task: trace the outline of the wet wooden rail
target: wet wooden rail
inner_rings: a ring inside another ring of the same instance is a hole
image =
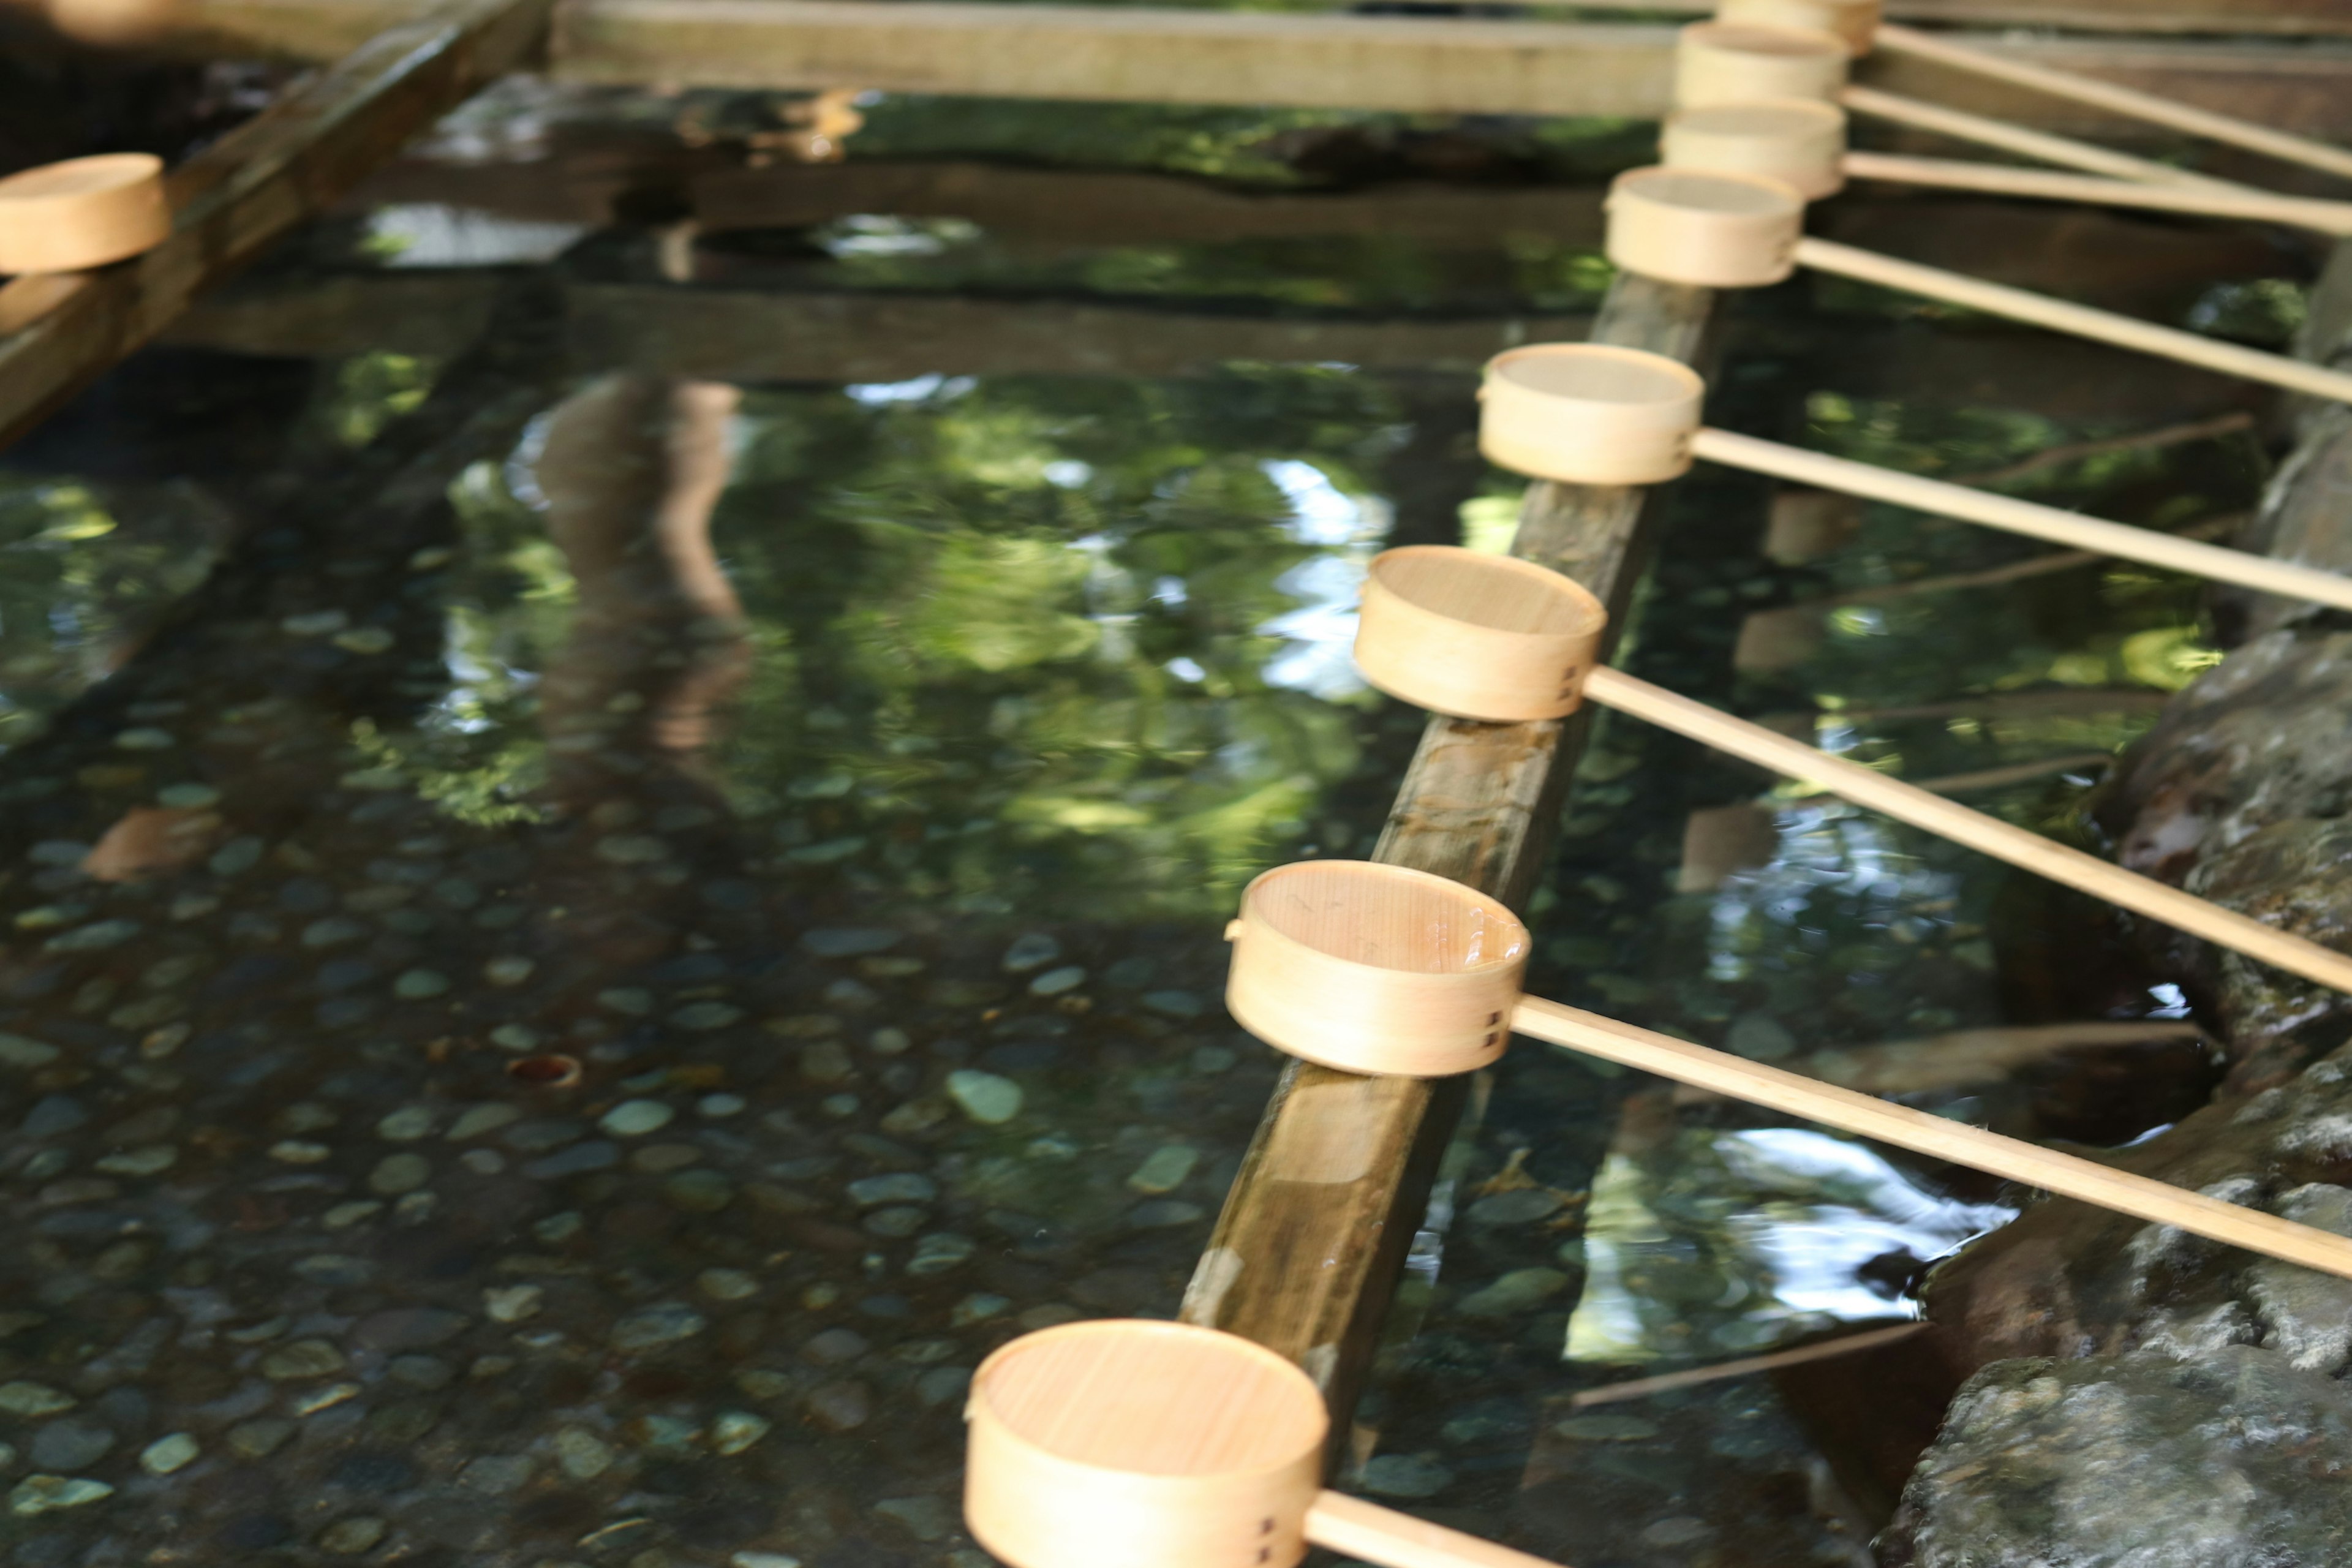
[[[1343,1434],[1441,1158],[1464,1106],[1467,1080],[1362,1078],[1293,1062],[1270,1100],[1181,1307],[1184,1320],[1250,1337],[1292,1358],[1319,1382]],[[1550,832],[1587,740],[1590,710],[1563,721],[1503,725],[1432,718],[1372,858],[1449,877],[1521,906],[1548,859]],[[1527,493],[1512,552],[1570,574],[1609,605],[1614,641],[1657,526],[1662,491],[1537,483]],[[1621,275],[1595,322],[1594,339],[1697,360],[1712,314],[1713,293]]]
[[[20,278],[0,289],[0,446],[15,440],[91,380],[165,329],[197,296],[241,268],[294,226],[326,209],[423,128],[491,80],[533,60],[544,47],[550,0],[460,0],[386,29],[169,174],[168,185],[176,216],[173,234],[162,246],[131,261],[90,272]]]

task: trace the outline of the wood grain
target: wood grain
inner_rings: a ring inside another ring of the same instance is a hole
[[[2081,203],[2292,225],[2338,237],[2352,232],[2352,203],[2286,196],[2266,192],[2219,189],[2034,171],[1996,164],[1852,152],[1841,160],[1846,177],[1947,189],[1966,190],[2036,199]]]
[[[1225,1329],[1271,1347],[1301,1364],[1322,1387],[1338,1431],[1344,1431],[1442,1153],[1465,1104],[1466,1079],[1369,1079],[1294,1063],[1271,1099],[1182,1305],[1183,1321]],[[1504,726],[1432,718],[1371,858],[1450,878],[1520,906],[1543,866],[1565,788],[1587,742],[1587,716]],[[1621,627],[1649,548],[1657,515],[1654,490],[1538,484],[1528,489],[1511,553],[1563,571],[1601,598]],[[1624,275],[1613,287],[1594,326],[1593,340],[1664,353],[1686,363],[1697,359],[1712,312],[1712,293]]]
[[[461,0],[386,31],[172,172],[167,180],[176,217],[172,237],[137,259],[95,272],[20,279],[0,289],[0,321],[11,328],[0,341],[0,446],[12,441],[110,366],[157,335],[199,294],[246,264],[286,231],[323,209],[416,132],[486,82],[532,59],[543,45],[550,0]]]

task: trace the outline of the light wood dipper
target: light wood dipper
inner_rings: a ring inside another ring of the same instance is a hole
[[[1650,166],[1626,172],[1613,181],[1605,204],[1605,252],[1615,266],[1666,281],[1718,289],[1777,284],[1802,267],[2338,401],[2352,402],[2352,374],[2024,290],[1801,235],[1804,202],[1800,191],[1779,179]]]
[[[1881,0],[1719,0],[1715,26],[1812,32],[1832,37],[1856,57],[1876,49],[1924,60],[2304,165],[2352,179],[2352,151],[2097,78],[2036,64],[1881,20]]]
[[[145,153],[114,153],[79,158],[30,169],[0,179],[0,274],[77,272],[128,258],[161,244],[172,232],[172,216],[164,190],[162,160]]]
[[[1233,946],[1227,1005],[1242,1026],[1279,1050],[1346,1071],[1433,1076],[1471,1070],[1492,1060],[1511,1031],[1607,1060],[2284,1260],[2352,1279],[2352,1239],[1520,993],[1528,935],[1492,898],[1456,883],[1451,903],[1427,874],[1371,862],[1313,861],[1276,868],[1250,883],[1228,935]],[[1431,1043],[1409,1068],[1395,1043],[1420,1026]],[[1601,690],[1601,670],[1586,685],[1595,700],[1615,700]],[[1475,958],[1461,940],[1467,928],[1481,933]],[[1359,1032],[1367,1016],[1384,1020],[1376,1037]],[[1287,998],[1278,1009],[1257,1005],[1277,994]],[[1443,991],[1428,984],[1435,976],[1454,982]]]
[[[2288,224],[2331,235],[2352,233],[2352,203],[2314,200],[2248,189],[2168,184],[2017,168],[2007,165],[1848,152],[1845,113],[1834,103],[1814,100],[1774,100],[1715,105],[1676,110],[1663,122],[1660,148],[1661,164],[1670,169],[1777,179],[1811,202],[1834,194],[1853,179],[2223,218]]]
[[[2033,538],[2275,595],[2352,610],[2351,577],[1717,429],[1701,424],[1705,384],[1694,371],[1665,356],[1607,345],[1556,343],[1513,349],[1489,362],[1481,389],[1480,447],[1493,462],[1523,475],[1577,484],[1633,485],[1657,483],[1677,477],[1696,458],[1961,520]]]
[[[1391,1568],[1554,1568],[1543,1560],[1320,1488],[1329,1420],[1319,1390],[1300,1368],[1264,1346],[1215,1330],[1156,1321],[1109,1320],[1068,1323],[1025,1335],[998,1349],[975,1372],[967,1405],[966,1521],[980,1544],[1014,1568],[1292,1568],[1311,1543]]]

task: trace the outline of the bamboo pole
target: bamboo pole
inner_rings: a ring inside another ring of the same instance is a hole
[[[1852,112],[2005,151],[2053,164],[2142,183],[2242,191],[2251,187],[2080,141],[2034,130],[1996,119],[1863,86],[1847,86],[1836,100]]]
[[[2243,192],[2042,172],[1996,164],[1850,152],[1840,161],[1843,174],[1852,178],[2053,200],[2287,224],[2335,236],[2352,234],[2352,203],[2308,199],[2257,191]]]
[[[1514,1031],[1613,1062],[2158,1224],[2343,1278],[2352,1278],[2352,1239],[1903,1106],[1538,998],[1522,996],[1509,1017]]]
[[[1903,26],[1883,23],[1874,31],[1876,47],[2063,98],[2352,179],[2352,151],[2111,82],[1989,53]]]
[[[1393,1568],[1556,1568],[1546,1560],[1328,1489],[1319,1493],[1307,1515],[1306,1534],[1309,1542],[1341,1554]]]
[[[2352,610],[2352,577],[2059,509],[1706,426],[1691,437],[1691,451],[1698,458],[1742,469],[1953,518],[2095,553],[2183,573],[2261,592]]]
[[[1583,695],[1597,703],[1659,725],[1740,759],[1816,785],[1850,801],[2336,991],[2352,994],[2352,956],[2189,894],[1709,707],[1601,665],[1584,678]]]
[[[1799,239],[1793,256],[1800,266],[1937,300],[2336,401],[2352,403],[2352,374],[2098,310],[1820,239],[1806,237]]]

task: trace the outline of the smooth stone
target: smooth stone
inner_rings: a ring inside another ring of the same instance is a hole
[[[1186,1144],[1167,1144],[1157,1149],[1127,1180],[1126,1185],[1136,1192],[1151,1194],[1165,1194],[1182,1184],[1197,1165],[1200,1156],[1199,1150]]]
[[[1405,1499],[1426,1499],[1441,1491],[1454,1481],[1453,1472],[1433,1459],[1423,1456],[1391,1454],[1376,1457],[1364,1465],[1359,1479],[1360,1487],[1375,1495]]]
[[[271,1455],[295,1433],[295,1423],[282,1418],[266,1417],[237,1424],[230,1428],[226,1436],[230,1448],[241,1458],[258,1460]]]
[[[142,1451],[139,1461],[142,1468],[154,1475],[168,1475],[185,1467],[198,1457],[201,1448],[197,1440],[191,1433],[176,1432],[154,1440]]]
[[[1569,1417],[1554,1424],[1552,1429],[1558,1436],[1574,1440],[1593,1441],[1643,1441],[1656,1436],[1660,1429],[1653,1423],[1641,1417],[1621,1415],[1601,1414]]]
[[[1160,1199],[1139,1205],[1127,1215],[1127,1223],[1139,1229],[1176,1227],[1192,1224],[1205,1216],[1206,1211],[1201,1205],[1181,1200]]]
[[[612,1328],[609,1342],[614,1349],[626,1352],[658,1348],[698,1334],[708,1327],[708,1320],[699,1312],[679,1301],[657,1302],[621,1316]]]
[[[79,1102],[66,1095],[54,1093],[45,1096],[34,1104],[20,1125],[20,1131],[26,1137],[42,1138],[70,1131],[89,1121],[89,1113]]]
[[[688,1005],[670,1015],[669,1022],[675,1026],[690,1031],[704,1032],[722,1028],[738,1021],[744,1016],[741,1008],[719,1000],[706,1000]]]
[[[446,1142],[462,1142],[502,1128],[519,1120],[521,1113],[513,1106],[500,1103],[486,1103],[469,1106],[462,1111],[443,1136]]]
[[[914,1496],[884,1500],[874,1505],[874,1511],[899,1524],[918,1540],[928,1542],[941,1540],[957,1530],[959,1514],[949,1500],[931,1496]]]
[[[38,1474],[28,1476],[10,1491],[8,1498],[9,1511],[20,1516],[32,1516],[81,1507],[113,1495],[114,1487],[93,1479]]]
[[[117,1434],[98,1423],[70,1417],[43,1426],[33,1436],[26,1451],[32,1462],[44,1471],[72,1472],[89,1468],[111,1450],[117,1441]]]
[[[678,1143],[656,1143],[639,1146],[629,1159],[629,1165],[633,1170],[653,1174],[667,1173],[697,1164],[701,1159],[703,1151],[696,1145]]]
[[[799,944],[812,955],[827,958],[855,957],[881,952],[898,944],[901,938],[901,932],[881,928],[821,928],[803,932]]]
[[[328,1375],[344,1369],[347,1361],[341,1351],[331,1342],[318,1338],[291,1342],[263,1357],[260,1366],[263,1375],[274,1381],[298,1380]]]
[[[536,966],[532,960],[518,955],[501,955],[488,960],[483,966],[483,977],[494,985],[509,986],[520,984],[530,978]]]
[[[918,1242],[913,1255],[907,1266],[909,1276],[922,1277],[947,1271],[966,1262],[978,1248],[973,1239],[953,1233],[940,1232],[922,1237]]]
[[[528,1482],[534,1466],[533,1460],[526,1455],[484,1455],[467,1461],[459,1471],[457,1483],[465,1489],[494,1496],[502,1496],[516,1491]]]
[[[410,1193],[425,1186],[431,1178],[432,1165],[424,1156],[412,1152],[403,1152],[388,1156],[378,1163],[367,1179],[370,1189],[387,1197]]]
[[[1009,1079],[980,1069],[965,1068],[950,1073],[947,1082],[947,1092],[971,1121],[987,1126],[1011,1121],[1022,1110],[1024,1096],[1020,1085]]]
[[[1458,1310],[1474,1317],[1508,1316],[1528,1310],[1565,1290],[1571,1278],[1561,1270],[1545,1268],[1530,1268],[1507,1272],[1486,1287],[1460,1300]]]
[[[850,1379],[818,1386],[808,1394],[807,1404],[811,1417],[819,1425],[832,1431],[844,1432],[861,1427],[872,1415],[872,1394],[864,1384]]]
[[[762,1439],[772,1428],[772,1423],[754,1414],[740,1411],[728,1411],[720,1414],[713,1422],[710,1434],[712,1449],[722,1456],[730,1456],[743,1452]]]
[[[585,1123],[567,1119],[546,1119],[522,1121],[511,1127],[501,1139],[509,1148],[527,1152],[540,1152],[559,1148],[582,1136],[586,1131]]]
[[[375,1124],[375,1134],[388,1142],[412,1142],[427,1136],[431,1132],[436,1118],[434,1110],[421,1105],[404,1106],[382,1117]]]
[[[430,1307],[410,1307],[382,1311],[362,1319],[352,1332],[352,1342],[360,1348],[391,1353],[413,1352],[438,1347],[463,1333],[470,1321],[460,1313]]]
[[[735,1192],[733,1184],[719,1172],[706,1167],[680,1172],[665,1179],[660,1193],[666,1204],[687,1213],[708,1214],[721,1211],[732,1201]]]
[[[177,1163],[178,1150],[171,1144],[152,1144],[100,1159],[95,1163],[96,1168],[110,1174],[141,1176],[155,1174],[170,1168]]]
[[[698,1277],[698,1288],[715,1300],[736,1300],[747,1299],[756,1294],[760,1285],[755,1277],[742,1270],[722,1268],[705,1268]]]
[[[383,1520],[369,1516],[359,1516],[338,1521],[320,1534],[318,1542],[321,1550],[335,1555],[358,1555],[373,1548],[386,1533],[387,1526]]]
[[[1564,1200],[1557,1194],[1546,1188],[1528,1187],[1491,1194],[1474,1202],[1465,1212],[1465,1218],[1472,1224],[1485,1226],[1505,1226],[1531,1224],[1548,1218],[1560,1209]]]
[[[598,1125],[604,1131],[617,1137],[643,1136],[667,1126],[675,1117],[675,1110],[664,1102],[648,1100],[632,1100],[621,1102],[600,1118]]]
[[[1178,1019],[1190,1019],[1201,1016],[1205,1010],[1205,1005],[1198,996],[1190,992],[1179,990],[1159,990],[1144,994],[1140,998],[1141,1005],[1150,1011]]]
[[[915,1173],[895,1173],[856,1180],[847,1184],[846,1191],[851,1199],[862,1207],[897,1204],[920,1204],[934,1200],[938,1194],[938,1185],[929,1178]]]
[[[520,1322],[537,1315],[543,1306],[544,1289],[532,1283],[513,1286],[487,1288],[483,1292],[485,1311],[493,1321],[503,1323]]]
[[[950,1313],[950,1327],[963,1327],[998,1316],[1013,1305],[1009,1298],[991,1293],[980,1292],[967,1296],[958,1302]]]
[[[393,989],[395,996],[404,1000],[425,1000],[443,995],[449,988],[450,983],[446,976],[429,969],[417,968],[405,971],[396,978]]]
[[[0,1412],[22,1417],[38,1417],[73,1407],[79,1402],[72,1396],[49,1385],[21,1380],[0,1384]]]
[[[729,1568],[803,1568],[802,1559],[785,1553],[747,1550],[734,1552],[728,1560]]]
[[[802,1359],[818,1366],[839,1365],[856,1359],[870,1349],[869,1342],[854,1331],[844,1327],[836,1327],[821,1331],[804,1342],[797,1352]]]
[[[1043,933],[1028,933],[1017,938],[1003,957],[1000,966],[1008,973],[1020,973],[1041,968],[1058,958],[1062,952],[1061,944],[1052,936]]]
[[[55,1046],[20,1035],[0,1030],[0,1065],[26,1068],[44,1067],[55,1062],[61,1053]]]
[[[1057,996],[1074,991],[1087,980],[1087,971],[1082,967],[1070,965],[1055,967],[1039,975],[1032,981],[1028,988],[1031,994],[1043,997]]]
[[[941,1367],[924,1372],[917,1380],[915,1389],[918,1400],[927,1407],[936,1407],[963,1396],[970,1384],[973,1370],[962,1367]]]
[[[712,1120],[722,1120],[740,1113],[747,1108],[748,1102],[742,1096],[721,1092],[704,1096],[697,1102],[696,1109],[700,1115]]]
[[[567,1477],[576,1480],[592,1480],[608,1470],[618,1457],[616,1450],[589,1431],[577,1427],[563,1427],[555,1434],[553,1443],[559,1464]]]

